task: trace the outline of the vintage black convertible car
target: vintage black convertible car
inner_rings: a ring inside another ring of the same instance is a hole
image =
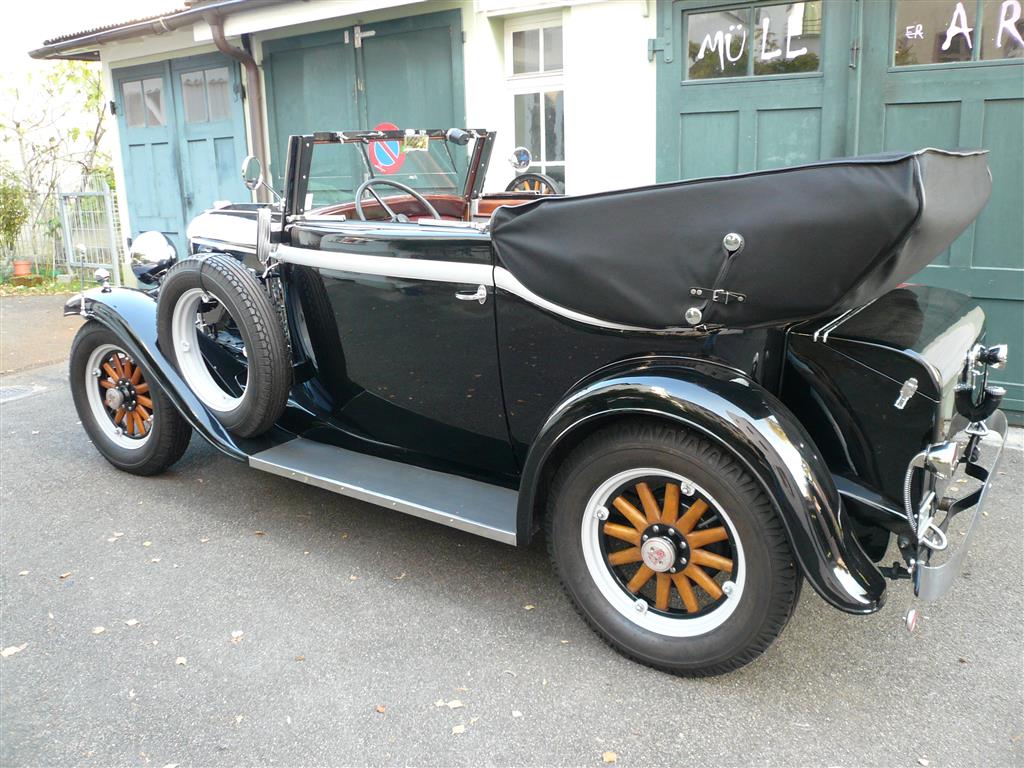
[[[263,470],[511,544],[525,546],[543,528],[556,571],[581,615],[605,639],[633,659],[681,675],[708,675],[730,671],[754,659],[770,645],[792,614],[804,579],[831,606],[858,615],[882,608],[888,579],[910,578],[917,597],[932,600],[947,591],[962,562],[1007,431],[999,388],[988,384],[988,371],[1006,362],[1006,346],[988,343],[982,309],[962,294],[904,282],[941,253],[979,214],[992,183],[983,153],[925,150],[574,197],[514,181],[507,194],[481,195],[494,135],[486,130],[450,130],[325,132],[291,137],[279,202],[223,206],[202,215],[189,227],[190,252],[180,258],[161,234],[141,235],[132,247],[140,289],[95,288],[69,301],[65,311],[88,318],[72,346],[70,381],[77,409],[92,443],[114,466],[138,474],[159,473],[183,455],[193,429],[227,455]],[[258,162],[242,169],[252,190],[263,184]]]

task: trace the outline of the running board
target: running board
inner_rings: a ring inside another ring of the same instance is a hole
[[[512,545],[516,544],[517,491],[380,458],[301,438],[296,439],[256,453],[249,457],[250,466],[269,473],[296,480],[344,495]]]

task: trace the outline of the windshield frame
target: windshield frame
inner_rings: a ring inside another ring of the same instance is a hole
[[[471,200],[480,196],[490,158],[495,136],[494,132],[481,129],[430,129],[410,131],[400,129],[383,131],[376,130],[356,131],[318,132],[311,134],[290,136],[286,153],[284,210],[285,217],[300,216],[306,213],[305,204],[313,153],[317,145],[342,143],[359,145],[365,162],[370,143],[379,140],[403,140],[410,134],[425,135],[429,141],[448,141],[453,131],[462,131],[474,143],[469,157],[465,183],[460,195],[468,205]]]

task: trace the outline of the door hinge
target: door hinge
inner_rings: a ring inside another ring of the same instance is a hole
[[[364,31],[361,26],[355,26],[353,30],[354,42],[354,47],[358,49],[362,47],[362,40],[376,35],[376,30],[368,30]]]
[[[671,63],[673,60],[673,42],[670,36],[665,38],[654,38],[648,39],[648,49],[647,53],[648,61],[654,61],[655,53],[660,50],[663,54],[663,59],[665,63]]]

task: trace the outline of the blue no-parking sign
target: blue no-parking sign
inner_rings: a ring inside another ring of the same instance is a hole
[[[402,149],[401,140],[378,140],[370,142],[369,155],[372,166],[381,174],[392,174],[397,172],[405,162],[405,154]],[[377,125],[373,130],[382,131],[395,131],[399,128],[391,123],[385,122]]]

